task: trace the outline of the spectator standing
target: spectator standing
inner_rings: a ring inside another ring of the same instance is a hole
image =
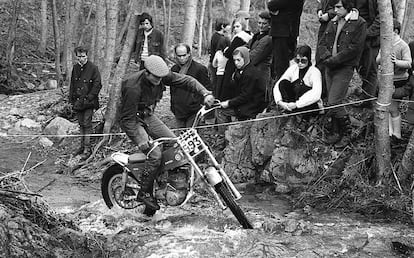
[[[217,52],[217,51],[221,51],[221,55],[224,51],[224,49],[230,45],[230,40],[228,36],[231,30],[231,26],[228,20],[224,18],[218,18],[215,23],[215,31],[211,39],[209,57],[210,55],[209,64],[209,72],[211,84],[210,88],[213,92],[214,96],[216,96],[217,84],[218,86],[217,77],[217,65],[215,68],[213,65],[213,60]],[[221,74],[224,74],[224,70],[222,73]]]
[[[223,110],[219,110],[217,119],[219,123],[229,122],[233,115],[238,120],[243,120],[255,118],[257,114],[261,112],[266,108],[266,104],[263,100],[265,95],[265,86],[259,83],[260,79],[260,73],[255,66],[251,63],[248,48],[244,46],[236,48],[233,52],[232,57],[234,61],[236,69],[232,77],[233,83],[235,86],[235,96],[220,103]]]
[[[325,33],[321,39],[318,49],[322,63],[326,67],[325,71],[328,97],[328,105],[332,106],[340,104],[345,99],[350,80],[352,79],[354,69],[358,64],[361,57],[366,36],[366,22],[359,14],[358,10],[354,8],[353,0],[336,0],[334,4],[334,9],[337,15],[329,22]],[[348,144],[350,135],[350,119],[344,107],[337,107],[329,110],[332,120],[332,130],[325,140],[328,144],[333,144],[340,149]]]
[[[334,3],[333,5],[334,0],[320,0],[318,5],[317,14],[318,19],[320,23],[320,26],[318,30],[317,47],[318,48],[319,42],[327,27],[329,21],[336,16],[336,14],[334,10]],[[316,66],[321,72],[322,76],[322,98],[326,98],[327,91],[326,86],[326,82],[324,78],[324,66],[321,64],[319,55],[318,50],[317,51],[315,56]]]
[[[405,96],[401,94],[400,88],[402,88],[408,84],[409,74],[409,69],[411,68],[412,60],[411,56],[410,49],[407,43],[403,41],[399,35],[401,30],[401,25],[395,18],[393,21],[393,52],[390,57],[392,62],[394,65],[394,73],[393,80],[395,91],[393,95],[393,99],[400,99]],[[391,100],[391,104],[389,110],[390,114],[389,123],[389,133],[392,138],[396,138],[397,141],[401,139],[401,115],[399,109],[399,101]],[[378,64],[380,63],[381,55],[381,51],[376,58]]]
[[[169,137],[175,137],[174,133],[154,114],[156,105],[162,97],[166,85],[173,87],[181,87],[193,92],[197,92],[200,96],[204,96],[204,101],[209,104],[213,104],[214,99],[210,92],[206,89],[196,80],[190,76],[177,73],[170,71],[166,63],[161,57],[153,55],[147,58],[144,63],[145,69],[135,73],[122,82],[122,96],[120,112],[120,125],[123,130],[133,142],[146,154],[152,149],[145,163],[141,187],[137,197],[138,200],[146,204],[146,206],[153,210],[157,210],[160,208],[156,200],[153,196],[153,184],[157,174],[158,168],[161,162],[161,150],[159,146],[153,146],[149,142],[150,138]]]
[[[224,55],[228,60],[226,64],[222,84],[218,85],[217,92],[217,98],[221,100],[233,98],[235,95],[235,88],[234,81],[232,81],[232,77],[236,69],[232,56],[233,52],[237,47],[244,46],[251,40],[252,36],[245,31],[247,27],[245,18],[237,18],[232,23],[232,32],[233,36],[229,47],[224,51]]]
[[[134,48],[135,58],[135,62],[140,64],[140,70],[144,69],[144,62],[147,57],[151,55],[157,55],[161,57],[165,60],[166,58],[166,48],[164,40],[164,36],[162,32],[154,28],[152,16],[145,12],[138,17],[139,23],[139,27],[136,38]]]
[[[78,121],[80,127],[81,141],[81,147],[76,151],[75,155],[81,154],[83,159],[85,159],[91,155],[91,149],[90,134],[92,134],[92,124],[93,110],[99,108],[99,93],[102,86],[100,73],[98,67],[88,60],[88,49],[79,45],[74,51],[78,62],[73,66],[69,91],[69,100],[72,105],[74,111],[76,112]]]
[[[181,88],[174,87],[170,88],[171,100],[171,109],[175,116],[178,128],[191,127],[194,121],[195,116],[203,101],[202,98],[187,90]],[[174,51],[176,64],[171,69],[172,72],[189,75],[194,78],[206,88],[211,84],[208,76],[208,69],[203,65],[193,60],[191,53],[191,48],[186,44],[182,43],[175,46]]]
[[[276,104],[286,111],[291,112],[297,112],[309,110],[318,109],[319,107],[317,103],[321,99],[322,85],[322,79],[320,71],[316,67],[312,66],[311,57],[311,48],[307,45],[297,47],[296,54],[294,59],[295,63],[289,67],[277,82],[274,88],[274,99]]]
[[[270,28],[270,21],[271,17],[268,11],[261,11],[259,15],[258,23],[259,31],[253,35],[253,37],[248,44],[250,51],[250,61],[257,69],[261,74],[262,82],[266,90],[266,95],[264,101],[269,102],[271,94],[271,90],[269,89],[270,83],[270,78],[271,72],[270,67],[272,59],[272,39],[269,34]]]
[[[297,42],[297,38],[299,34],[300,17],[303,9],[304,0],[268,0],[268,8],[271,15],[271,26],[270,35],[272,36],[273,52],[272,79],[278,80],[289,66],[289,62],[293,57]]]

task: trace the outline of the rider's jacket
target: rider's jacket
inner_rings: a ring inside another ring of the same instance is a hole
[[[139,119],[138,115],[144,116],[148,115],[152,115],[156,105],[162,97],[165,89],[165,85],[168,85],[172,87],[179,87],[192,92],[196,92],[204,96],[210,92],[195,79],[187,75],[171,72],[165,77],[164,77],[159,85],[152,85],[147,79],[146,74],[146,70],[141,70],[122,81],[121,87],[122,87],[121,105],[120,112],[120,122],[130,122],[135,121],[139,124]]]

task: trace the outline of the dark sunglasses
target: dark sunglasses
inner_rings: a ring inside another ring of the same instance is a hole
[[[294,58],[294,62],[298,63],[299,65],[299,63],[306,64],[310,61],[306,58]]]

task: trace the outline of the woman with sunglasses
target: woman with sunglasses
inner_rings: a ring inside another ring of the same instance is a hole
[[[321,73],[316,67],[312,66],[311,59],[311,48],[307,45],[302,45],[296,49],[294,61],[296,62],[288,68],[277,82],[273,90],[275,103],[287,112],[299,112],[308,110],[319,109],[318,102],[320,100],[322,91],[322,84]]]

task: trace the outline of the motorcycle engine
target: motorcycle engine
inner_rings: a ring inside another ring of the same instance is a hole
[[[189,186],[187,168],[183,167],[185,168],[181,168],[171,171],[169,171],[168,175],[166,188],[165,191],[165,199],[167,204],[172,206],[176,206],[182,204],[184,201],[187,195],[189,188]]]

